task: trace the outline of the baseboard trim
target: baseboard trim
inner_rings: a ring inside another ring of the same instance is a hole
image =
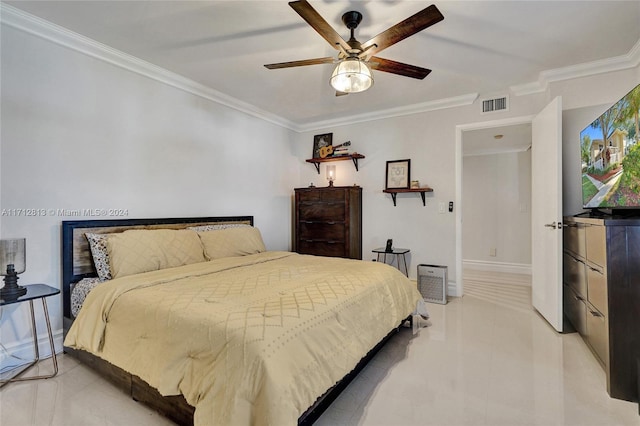
[[[4,346],[4,350],[0,351],[0,364],[3,370],[7,365],[13,365],[16,358],[23,360],[30,361],[35,357],[33,340],[29,337]],[[45,333],[38,335],[38,346],[40,359],[51,357],[51,351],[48,334]],[[61,329],[53,332],[53,337],[56,354],[62,353],[63,347],[63,330]]]
[[[502,262],[496,262],[473,260],[463,260],[463,269],[469,269],[488,272],[508,273],[530,275],[532,274],[531,265],[529,264],[512,263]]]

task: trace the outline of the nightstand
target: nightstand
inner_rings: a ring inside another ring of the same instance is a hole
[[[410,249],[397,248],[393,248],[390,252],[385,250],[385,248],[378,248],[371,251],[377,254],[377,261],[381,261],[380,260],[381,255],[384,255],[383,262],[386,263],[386,259],[387,255],[394,255],[396,258],[396,263],[399,270],[400,270],[400,258],[404,266],[404,273],[408,278],[408,272],[406,260],[405,255],[410,252]]]
[[[35,353],[35,360],[25,366],[16,367],[17,372],[10,378],[5,380],[0,380],[0,387],[1,387],[11,382],[28,380],[45,379],[53,377],[57,374],[58,368],[53,338],[47,306],[45,298],[59,294],[60,290],[44,284],[33,284],[23,286],[27,289],[27,293],[16,299],[10,300],[0,299],[0,306],[4,306],[17,303],[29,302],[30,311]],[[20,376],[39,361],[39,351],[33,303],[37,299],[42,300],[44,314],[50,343],[54,370],[53,374],[49,375],[32,376],[23,378],[18,376]]]

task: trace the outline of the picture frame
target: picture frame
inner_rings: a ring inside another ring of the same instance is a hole
[[[327,133],[314,136],[313,148],[312,158],[317,159],[315,158],[320,158],[320,152],[321,148],[333,145],[332,144],[332,133]]]
[[[386,174],[385,179],[386,185],[386,189],[410,189],[410,159],[387,161],[386,164]]]

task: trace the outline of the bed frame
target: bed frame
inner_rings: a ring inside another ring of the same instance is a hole
[[[84,278],[97,276],[85,233],[113,233],[133,229],[182,229],[193,226],[216,224],[244,224],[253,225],[253,216],[235,216],[231,217],[207,217],[144,219],[130,219],[67,221],[62,221],[62,250],[64,329],[65,337],[74,319],[71,313],[71,295],[72,285]],[[194,408],[188,404],[182,395],[172,396],[163,396],[154,388],[138,377],[123,370],[85,351],[64,347],[64,352],[74,357],[88,366],[113,383],[137,401],[141,402],[181,425],[192,425]],[[362,359],[353,370],[317,400],[298,420],[298,425],[312,425],[326,409],[357,375],[378,351],[399,329],[402,324],[399,324]]]

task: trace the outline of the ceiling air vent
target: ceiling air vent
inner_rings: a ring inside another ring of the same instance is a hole
[[[482,100],[482,113],[489,113],[508,110],[508,99],[507,95],[502,97]]]

